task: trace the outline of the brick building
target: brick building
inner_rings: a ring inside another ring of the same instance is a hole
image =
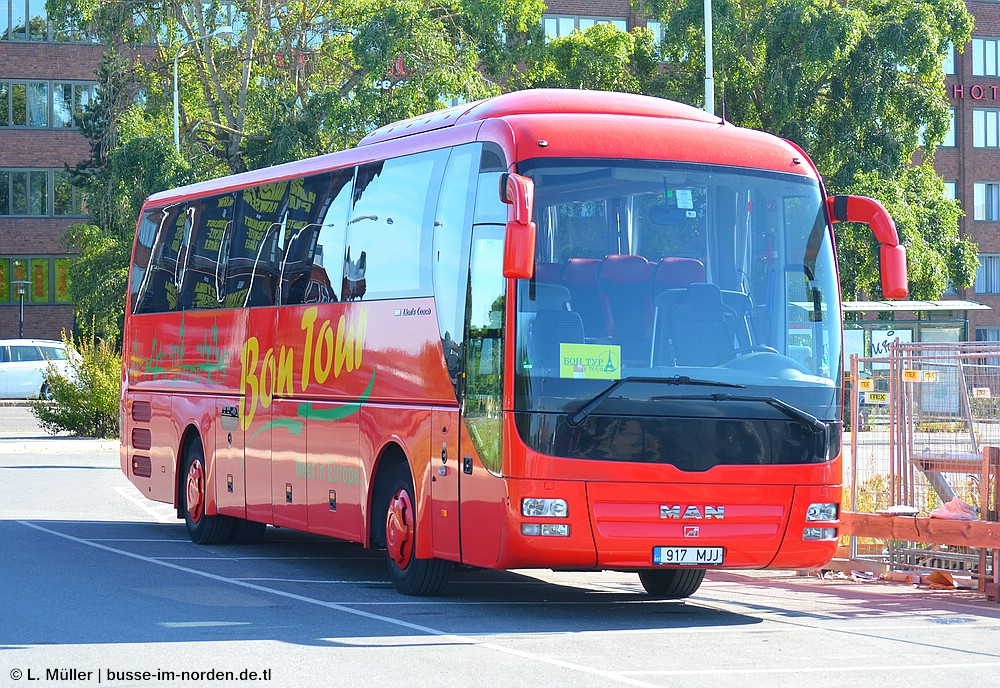
[[[87,143],[75,127],[72,113],[93,98],[94,76],[103,48],[75,35],[60,35],[45,21],[44,4],[28,0],[0,1],[0,337],[17,336],[21,298],[13,281],[25,281],[23,335],[58,338],[62,330],[73,328],[73,312],[66,286],[67,269],[73,256],[62,240],[65,226],[86,216],[66,177],[63,164],[74,165],[88,154]],[[976,18],[974,40],[948,62],[947,90],[954,116],[952,134],[936,155],[936,166],[965,210],[961,232],[980,245],[980,269],[974,286],[955,295],[991,306],[991,310],[969,312],[971,338],[1000,340],[1000,199],[1000,3],[968,0],[968,7]],[[561,36],[600,22],[611,22],[623,29],[646,25],[658,36],[662,26],[634,13],[629,0],[551,0],[542,21],[549,36]]]
[[[975,18],[972,41],[961,51],[953,51],[952,57],[946,64],[946,95],[952,107],[952,128],[944,145],[936,153],[934,165],[946,182],[948,193],[959,200],[965,215],[961,222],[961,234],[978,244],[980,264],[974,286],[955,292],[960,297],[988,305],[990,310],[969,312],[969,339],[1000,341],[1000,209],[1000,3],[969,0],[966,5]]]
[[[63,168],[77,163],[88,155],[88,144],[75,127],[73,115],[93,98],[95,74],[103,47],[78,40],[74,36],[57,35],[44,19],[44,4],[19,0],[0,3],[0,337],[16,337],[19,333],[21,304],[23,298],[23,334],[27,337],[59,338],[62,331],[73,328],[73,312],[66,284],[71,253],[62,241],[66,225],[86,217]],[[22,298],[17,287],[25,288]],[[30,282],[15,286],[14,281]]]

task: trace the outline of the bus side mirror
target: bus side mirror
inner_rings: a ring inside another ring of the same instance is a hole
[[[908,282],[905,247],[900,244],[894,222],[883,205],[873,198],[857,196],[834,196],[827,199],[828,209],[833,222],[844,221],[868,224],[880,245],[880,270],[883,296],[888,299],[904,299],[908,294]]]
[[[531,220],[533,208],[533,197],[534,187],[532,179],[513,173],[504,173],[500,179],[500,199],[509,206],[505,240],[503,272],[505,278],[522,279],[529,279],[533,276],[536,226]]]

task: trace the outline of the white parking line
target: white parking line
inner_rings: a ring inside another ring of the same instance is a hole
[[[61,532],[27,521],[16,521],[21,525],[80,544],[148,563],[212,580],[342,612],[433,636],[459,644],[465,644],[599,677],[616,683],[647,688],[662,688],[657,684],[652,684],[620,673],[599,669],[481,641],[465,636],[456,635],[431,627],[413,623],[357,609],[333,602],[329,602],[237,579],[201,571],[158,559],[141,555]]]
[[[135,488],[131,487],[118,486],[114,488],[118,494],[152,517],[156,521],[160,523],[177,523],[176,511],[173,506],[164,504],[159,508],[153,506],[143,497],[135,492]],[[169,508],[169,512],[164,510]]]
[[[771,674],[827,673],[833,675],[850,672],[862,673],[907,671],[948,670],[974,668],[1000,667],[1000,662],[925,664],[863,666],[854,666],[843,664],[827,667],[766,668],[746,667],[735,669],[709,669],[634,671],[622,672],[632,676],[681,676]]]

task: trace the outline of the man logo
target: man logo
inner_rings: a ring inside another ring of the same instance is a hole
[[[725,506],[698,506],[692,505],[684,507],[677,505],[660,505],[660,519],[690,519],[709,520],[714,519],[721,520],[725,518]]]
[[[683,533],[684,537],[689,538],[696,538],[700,536],[700,526],[685,526]]]

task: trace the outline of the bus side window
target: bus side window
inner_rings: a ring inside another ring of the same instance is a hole
[[[446,148],[359,166],[353,195],[354,201],[348,225],[348,238],[344,263],[343,300],[426,296],[432,294],[431,257],[434,220],[439,188],[448,154]]]
[[[181,203],[148,211],[142,222],[139,232],[143,245],[148,242],[149,248],[148,268],[142,273],[140,282],[131,286],[135,294],[133,313],[148,313],[167,312],[175,310],[177,305],[177,293],[175,284],[178,252],[182,242],[185,223],[185,204]],[[145,252],[137,252],[136,259],[141,261]]]
[[[293,180],[290,187],[286,214],[283,220],[282,254],[277,303],[290,304],[337,302],[340,283],[338,257],[342,253],[346,235],[346,226],[354,168],[347,168]]]
[[[277,256],[278,243],[288,197],[289,180],[284,180],[259,186],[246,188],[237,194],[235,223],[227,273],[225,303],[226,307],[274,306],[280,270],[280,262]]]
[[[467,329],[464,402],[464,419],[477,452],[485,467],[498,476],[501,471],[502,432],[501,428],[503,345],[505,282],[502,275],[504,226],[483,224],[474,227],[468,280]]]
[[[461,354],[464,338],[465,272],[461,267],[468,264],[469,231],[476,199],[475,190],[475,171],[480,159],[480,144],[469,144],[452,149],[438,199],[433,245],[433,273],[435,302],[443,348],[450,376],[458,396],[458,378],[461,368]]]
[[[179,275],[179,306],[184,309],[209,309],[220,308],[224,301],[225,289],[225,276],[228,264],[228,242],[232,227],[235,208],[235,194],[224,194],[190,202],[186,212],[187,220],[192,226],[187,242],[183,275]]]
[[[483,149],[479,170],[479,175],[474,220],[474,224],[507,224],[507,205],[501,201],[499,182],[501,176],[507,169],[502,150],[494,144],[486,144]]]

